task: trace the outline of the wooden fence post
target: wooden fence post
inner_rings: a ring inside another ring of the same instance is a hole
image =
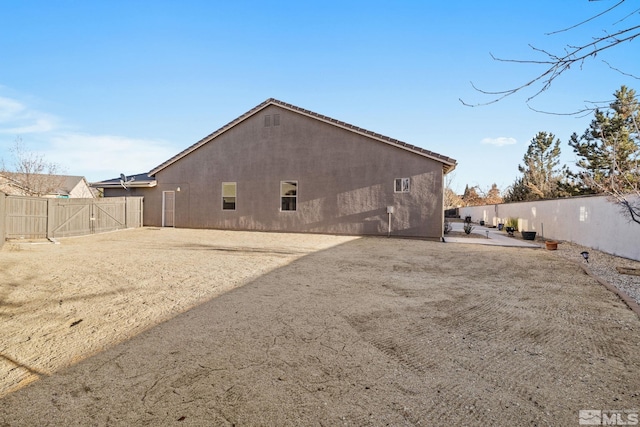
[[[54,210],[53,208],[52,210],[51,203],[52,199],[47,199],[46,230],[46,238],[49,239],[53,238],[52,233],[52,229],[54,222],[52,217]]]
[[[6,195],[0,191],[0,248],[2,247],[5,241],[6,235],[6,225],[7,221],[6,206]]]

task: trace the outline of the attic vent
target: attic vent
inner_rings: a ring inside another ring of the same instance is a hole
[[[266,127],[270,127],[271,125],[271,116],[269,115],[265,115],[264,118],[264,126]]]
[[[279,126],[280,124],[280,114],[274,114],[273,117],[273,126]]]

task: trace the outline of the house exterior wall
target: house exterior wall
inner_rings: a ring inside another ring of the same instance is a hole
[[[92,192],[85,179],[84,178],[78,182],[69,193],[69,198],[95,198],[94,193]]]
[[[270,105],[157,173],[157,186],[150,189],[129,189],[129,195],[145,195],[145,225],[162,226],[162,191],[175,191],[175,227],[347,234],[360,235],[388,235],[387,206],[394,206],[394,212],[391,216],[391,235],[441,239],[443,223],[442,189],[443,185],[443,165],[437,161],[274,105]],[[280,211],[280,181],[298,181],[297,211]],[[236,210],[222,210],[222,182],[237,182]],[[410,193],[394,193],[395,178],[410,178]],[[280,114],[280,126],[265,127],[264,115]],[[106,195],[122,195],[122,190],[112,189]]]

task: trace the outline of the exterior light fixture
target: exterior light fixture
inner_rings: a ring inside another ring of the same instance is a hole
[[[581,254],[588,264],[589,260],[588,262],[589,256],[589,252],[585,251],[581,252]]]

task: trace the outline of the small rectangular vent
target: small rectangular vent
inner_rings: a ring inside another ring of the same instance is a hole
[[[273,126],[279,126],[280,124],[280,114],[274,114],[273,117]]]
[[[270,127],[271,125],[271,116],[269,115],[265,115],[264,118],[264,126],[266,127]]]

